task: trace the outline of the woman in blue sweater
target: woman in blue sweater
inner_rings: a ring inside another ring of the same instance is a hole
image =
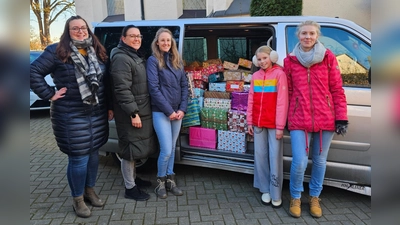
[[[173,170],[174,164],[176,142],[180,131],[182,120],[186,111],[188,99],[188,84],[182,61],[178,51],[176,42],[173,38],[171,31],[165,28],[160,28],[157,32],[151,46],[153,53],[148,59],[147,64],[147,75],[149,91],[151,98],[153,121],[153,125],[158,137],[160,145],[160,153],[157,164],[158,168],[157,178],[158,184],[155,190],[156,195],[161,198],[167,198],[167,190],[173,194],[179,196],[184,194],[176,185],[175,178],[175,174]]]

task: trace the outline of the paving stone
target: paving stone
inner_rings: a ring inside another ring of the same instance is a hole
[[[120,167],[116,164],[111,155],[99,157],[99,169],[95,190],[106,203],[104,207],[89,207],[92,211],[92,216],[88,218],[80,218],[76,216],[72,208],[72,200],[66,176],[66,169],[68,162],[67,156],[58,150],[52,131],[48,113],[36,113],[30,120],[30,224],[94,225],[119,224],[140,225],[169,224],[184,225],[250,225],[287,224],[295,225],[334,224],[371,224],[371,197],[325,186],[321,197],[321,204],[324,213],[323,217],[317,219],[310,216],[307,201],[308,186],[305,186],[305,194],[302,198],[302,218],[293,218],[288,214],[290,195],[288,181],[284,181],[282,196],[283,206],[278,209],[262,205],[260,201],[261,194],[258,189],[253,188],[253,175],[182,165],[175,165],[177,184],[184,192],[184,196],[173,196],[170,192],[167,199],[158,199],[153,191],[157,184],[155,180],[157,171],[155,167],[147,171],[141,171],[139,176],[152,182],[152,186],[143,190],[149,193],[151,197],[148,201],[140,202],[124,198],[124,186]]]

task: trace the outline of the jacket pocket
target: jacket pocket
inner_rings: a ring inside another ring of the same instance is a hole
[[[334,115],[334,113],[331,105],[329,96],[327,94],[326,97],[327,104],[332,115],[333,117]]]
[[[142,94],[144,95],[139,95],[135,96],[135,100],[137,105],[139,109],[139,115],[142,117],[151,115],[151,111],[150,98],[149,94]]]

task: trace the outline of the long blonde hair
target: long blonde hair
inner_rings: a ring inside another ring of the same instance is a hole
[[[165,32],[169,34],[171,36],[171,40],[170,57],[172,66],[176,69],[181,69],[183,68],[183,64],[180,55],[178,51],[176,42],[174,38],[173,37],[172,33],[169,29],[165,28],[160,28],[157,32],[153,41],[152,42],[151,47],[153,54],[154,57],[158,60],[159,68],[164,68],[166,65],[164,59],[163,53],[159,48],[157,45],[158,40],[160,35]]]

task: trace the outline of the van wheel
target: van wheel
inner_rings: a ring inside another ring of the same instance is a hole
[[[136,160],[136,168],[137,172],[143,171],[148,169],[150,168],[152,163],[150,162],[149,158],[146,158],[142,159]],[[118,153],[111,153],[111,154],[113,158],[115,163],[120,167],[121,162],[122,158],[120,157]]]

